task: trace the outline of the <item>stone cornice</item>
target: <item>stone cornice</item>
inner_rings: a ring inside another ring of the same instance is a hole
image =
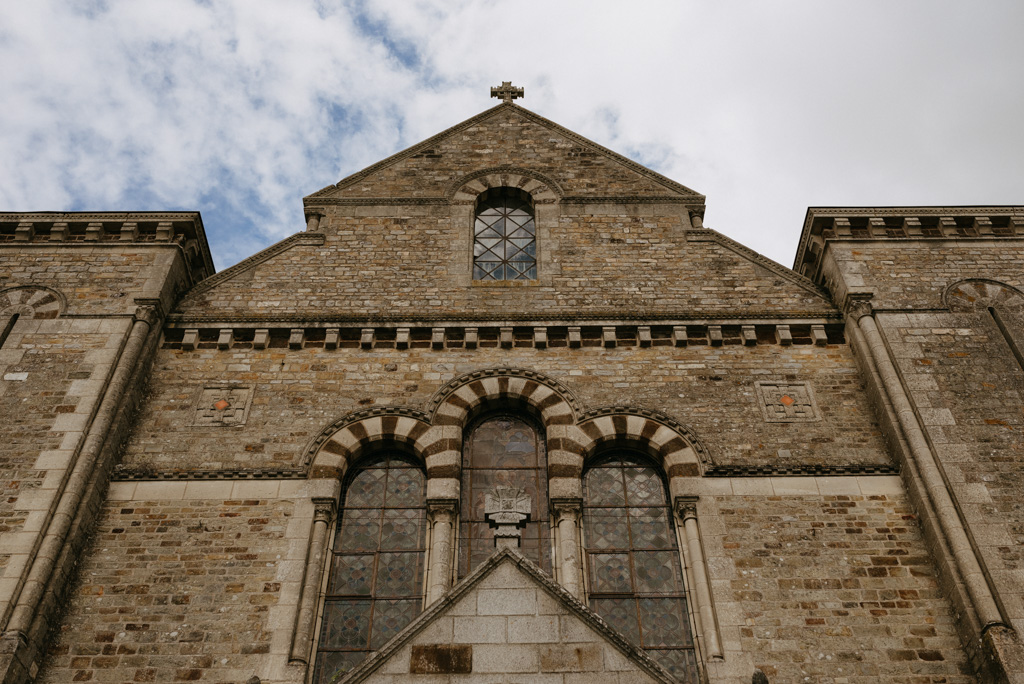
[[[837,322],[842,318],[840,311],[758,310],[718,312],[697,310],[685,311],[637,312],[636,317],[624,317],[621,311],[597,311],[589,313],[576,310],[563,316],[555,313],[546,318],[537,318],[536,312],[519,314],[502,312],[501,317],[485,313],[421,314],[414,319],[393,317],[383,314],[373,316],[336,314],[326,316],[321,312],[314,316],[299,314],[231,315],[217,314],[171,313],[166,322],[171,328],[198,327],[279,327],[327,327],[333,325],[395,327],[421,327],[435,323],[444,323],[447,327],[485,324],[491,326],[514,325],[542,325],[555,326],[578,325],[594,326],[607,325],[672,325],[808,324],[825,324]]]

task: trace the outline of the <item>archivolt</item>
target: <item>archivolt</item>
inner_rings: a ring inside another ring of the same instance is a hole
[[[316,478],[341,478],[351,464],[368,449],[383,442],[395,442],[407,445],[416,457],[425,463],[427,454],[437,437],[422,412],[406,408],[390,407],[358,411],[348,414],[323,429],[311,442],[307,448],[304,460],[310,467],[309,476]]]
[[[956,312],[970,312],[992,306],[997,306],[1013,312],[1024,312],[1024,294],[1015,288],[997,281],[986,279],[968,279],[954,283],[948,287],[943,296],[943,301],[950,310]]]
[[[564,195],[559,185],[551,178],[535,171],[513,166],[499,166],[470,173],[456,180],[446,191],[446,196],[452,203],[466,203],[473,202],[484,191],[492,187],[517,187],[529,193],[535,203],[555,202]]]
[[[62,294],[49,288],[37,286],[21,286],[0,291],[0,315],[20,314],[28,318],[41,319],[55,319],[64,311],[66,303]]]

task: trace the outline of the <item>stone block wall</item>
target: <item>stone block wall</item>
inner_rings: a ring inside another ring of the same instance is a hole
[[[393,340],[373,349],[323,347],[323,343],[309,342],[301,349],[278,348],[254,349],[252,342],[236,342],[221,350],[213,340],[189,351],[167,341],[156,357],[147,400],[124,454],[121,476],[148,477],[154,473],[257,469],[274,470],[301,468],[305,449],[320,430],[351,411],[374,406],[403,406],[421,409],[447,381],[468,371],[499,367],[527,368],[555,377],[577,394],[585,409],[624,405],[660,410],[691,428],[704,441],[716,465],[732,467],[848,466],[887,467],[892,466],[847,344],[742,346],[736,338],[730,344],[675,347],[669,345],[535,349],[491,347],[432,349],[428,340],[414,343],[408,350],[395,349]],[[808,382],[815,396],[819,420],[798,423],[766,422],[756,381]],[[241,387],[252,394],[245,425],[195,424],[206,386]]]

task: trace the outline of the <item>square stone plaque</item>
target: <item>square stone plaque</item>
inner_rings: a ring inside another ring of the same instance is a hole
[[[247,386],[231,385],[211,385],[203,388],[200,393],[196,404],[193,425],[198,426],[236,426],[245,424],[252,399],[252,388]]]
[[[757,399],[764,418],[766,422],[810,422],[820,420],[820,415],[811,386],[808,382],[762,381],[755,382]]]

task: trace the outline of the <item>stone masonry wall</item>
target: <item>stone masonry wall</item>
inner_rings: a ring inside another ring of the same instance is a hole
[[[326,234],[324,246],[298,245],[207,290],[188,296],[178,308],[183,314],[210,317],[301,315],[315,320],[326,315],[424,318],[511,315],[544,320],[584,317],[634,317],[667,312],[731,317],[805,314],[834,315],[834,308],[812,287],[798,285],[712,239],[686,240],[678,217],[656,216],[657,207],[647,206],[642,216],[618,208],[612,213],[565,207],[558,220],[547,228],[539,219],[538,251],[542,254],[536,281],[489,283],[471,281],[472,219],[468,210],[465,219],[452,219],[448,209],[388,208],[388,216],[341,216],[331,207],[320,229]]]
[[[126,319],[93,320],[87,319],[46,320],[20,319],[0,350],[0,445],[0,482],[4,495],[0,502],[0,614],[5,616],[13,596],[31,562],[40,532],[45,528],[52,507],[96,409],[130,322]]]
[[[977,313],[931,313],[878,315],[909,395],[939,459],[945,477],[999,592],[1011,624],[1018,630],[1024,629],[1024,582],[1021,578],[1022,558],[1019,549],[1024,539],[1024,514],[1020,494],[1024,486],[1024,468],[1020,467],[1024,448],[1019,432],[1024,428],[1024,374],[992,317],[985,311]]]
[[[39,682],[104,681],[162,682],[203,681],[237,684],[257,673],[270,681],[281,675],[266,671],[266,654],[275,654],[282,663],[287,655],[312,512],[298,509],[292,501],[273,498],[185,498],[134,500],[115,493],[98,519],[95,535],[82,564],[68,614],[54,640]],[[143,483],[155,495],[184,495],[185,483]],[[232,493],[231,482],[197,483],[204,494]],[[250,492],[258,495],[259,485],[274,498],[279,493],[276,483],[248,483]]]
[[[824,272],[827,283],[837,302],[842,302],[847,292],[873,292],[872,304],[875,308],[904,310],[944,308],[943,294],[950,285],[967,278],[983,278],[996,280],[1020,288],[1024,285],[1024,242],[1014,239],[995,240],[902,240],[829,243]]]
[[[897,483],[886,488],[860,477],[869,493],[851,494],[842,479],[819,478],[819,491],[807,492],[804,478],[774,478],[775,493],[758,480],[732,480],[731,487],[701,506],[701,525],[726,646],[735,643],[743,653],[728,654],[723,668],[741,656],[763,670],[773,682],[946,684],[974,682],[957,635],[948,603],[942,596],[915,517]]]
[[[215,343],[202,343],[194,352],[166,347],[157,353],[148,398],[125,451],[123,470],[143,476],[150,472],[257,468],[270,470],[299,467],[305,447],[321,429],[351,411],[371,406],[394,405],[421,408],[446,381],[471,370],[508,366],[533,369],[556,378],[574,391],[587,409],[624,404],[660,410],[692,428],[705,443],[716,463],[728,465],[886,465],[889,459],[847,345],[740,345],[671,347],[497,348],[431,350],[421,345],[407,350],[342,348],[329,350],[309,344],[304,349],[252,349],[252,342],[236,342],[232,349],[218,350]],[[816,398],[822,420],[795,424],[766,422],[758,405],[755,380],[809,381]],[[193,425],[203,387],[234,385],[252,389],[251,405],[245,426]]]

